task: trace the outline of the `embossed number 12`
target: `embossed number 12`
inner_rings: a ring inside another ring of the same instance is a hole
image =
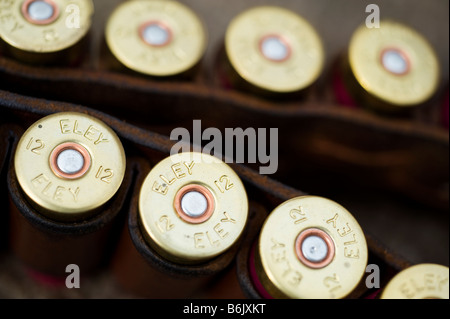
[[[214,182],[217,187],[221,193],[225,193],[223,192],[230,190],[232,187],[233,189],[234,184],[233,184],[228,176],[225,175],[221,177],[220,178],[219,180]]]
[[[39,139],[36,139],[36,140],[32,137],[31,137],[26,147],[27,150],[31,150],[34,154],[41,155],[40,150],[44,149],[45,147],[45,145],[43,141]]]
[[[98,180],[98,178],[102,181],[108,184],[112,183],[111,182],[111,180],[114,175],[113,170],[108,168],[109,169],[104,169],[101,165],[95,176]]]

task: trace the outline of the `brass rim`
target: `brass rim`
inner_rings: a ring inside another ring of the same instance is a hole
[[[333,239],[324,231],[320,229],[316,228],[311,228],[302,231],[297,238],[295,242],[295,248],[297,256],[303,264],[311,268],[318,269],[323,268],[329,265],[332,261],[334,257],[335,253],[335,249]],[[304,255],[302,247],[304,240],[311,236],[316,236],[322,239],[326,245],[327,249],[327,253],[325,257],[321,260],[316,262],[310,260]]]
[[[439,63],[435,51],[426,39],[414,30],[407,26],[393,21],[382,21],[379,29],[370,29],[362,25],[354,32],[349,45],[349,61],[351,70],[362,90],[393,106],[402,107],[412,107],[425,102],[435,94],[439,84]],[[381,59],[384,53],[389,50],[393,50],[403,57],[406,68],[405,72],[396,73],[387,70]]]
[[[299,91],[308,87],[316,81],[322,72],[325,56],[321,38],[311,24],[302,17],[291,11],[283,8],[271,6],[263,6],[250,9],[241,13],[232,20],[227,29],[225,39],[225,48],[228,59],[236,72],[247,82],[257,87],[271,92],[282,93],[289,93]],[[261,51],[261,41],[271,35],[274,36],[284,43],[288,53],[284,59],[276,60],[269,59]]]
[[[78,179],[86,174],[90,167],[91,161],[91,157],[89,153],[86,148],[79,144],[70,142],[66,142],[59,145],[53,150],[49,157],[50,167],[54,173],[56,175],[62,178],[69,179]],[[67,173],[61,170],[57,162],[60,154],[67,150],[74,150],[80,153],[83,159],[83,165],[79,171],[75,173]]]
[[[65,0],[40,0],[51,5],[53,9],[53,14],[49,19],[41,20],[32,19],[28,12],[28,8],[35,1],[31,0],[23,1],[13,1],[12,5],[8,7],[2,8],[2,13],[9,16],[17,22],[12,30],[9,23],[0,23],[0,36],[7,44],[16,49],[41,54],[58,52],[71,47],[77,43],[87,34],[91,27],[91,19],[94,12],[94,5],[92,0],[74,0],[69,3]],[[74,26],[68,25],[69,21],[73,21],[72,15],[78,12],[79,16],[79,26]]]
[[[212,156],[200,153],[182,153],[168,157],[160,162],[150,171],[141,188],[139,202],[139,215],[142,232],[148,244],[162,256],[174,262],[185,264],[194,264],[208,260],[226,251],[238,241],[246,224],[248,213],[248,202],[245,189],[239,177],[227,164]],[[191,191],[198,191],[204,196],[208,204],[202,215],[198,218],[194,218],[183,212],[180,203],[182,196]]]
[[[275,298],[312,299],[344,298],[356,288],[365,272],[368,258],[368,252],[364,233],[355,219],[344,207],[326,198],[314,196],[302,196],[286,201],[273,210],[265,222],[262,228],[255,257],[258,276],[266,291]],[[302,253],[299,244],[303,239],[313,234],[320,236],[329,248],[326,257],[318,262],[312,262],[305,258],[302,262]]]
[[[210,191],[204,186],[197,184],[190,184],[181,188],[177,193],[174,200],[174,207],[179,217],[188,222],[194,224],[200,224],[206,221],[211,217],[214,212],[215,208],[214,197]],[[183,210],[182,205],[182,200],[183,196],[190,192],[198,192],[204,196],[206,200],[207,204],[207,208],[206,209],[201,216],[195,217],[190,216]]]
[[[382,299],[449,299],[449,267],[442,265],[424,263],[426,264],[419,264],[406,268],[393,277],[384,288],[380,297]]]
[[[170,27],[165,23],[163,21],[155,20],[151,20],[153,21],[148,21],[143,23],[139,28],[138,32],[140,37],[142,41],[152,47],[163,47],[169,45],[173,39],[173,34]],[[143,35],[146,28],[150,26],[154,26],[155,25],[161,28],[166,31],[168,35],[168,39],[163,43],[159,44],[152,44],[147,41]]]

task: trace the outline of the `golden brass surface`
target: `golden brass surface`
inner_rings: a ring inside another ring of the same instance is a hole
[[[194,67],[201,59],[206,49],[207,39],[207,34],[203,23],[197,15],[185,5],[175,1],[166,1],[156,0],[152,1],[137,0],[123,2],[115,9],[108,20],[106,28],[106,40],[110,50],[117,59],[128,68],[140,73],[152,76],[173,76],[187,71]],[[167,40],[161,43],[152,45],[145,41],[143,34],[147,26],[155,26],[167,32]]]
[[[278,206],[269,216],[263,226],[260,236],[255,260],[256,270],[265,289],[273,298],[314,299],[343,298],[352,292],[359,283],[365,271],[368,258],[368,252],[364,233],[356,220],[345,208],[333,201],[322,197],[312,196],[304,196],[291,199]],[[296,247],[296,238],[302,233],[310,229],[323,231],[330,237],[334,245],[333,259],[321,268],[310,267],[302,262],[298,255]]]
[[[38,209],[43,214],[53,219],[61,221],[71,220],[80,220],[89,216],[114,196],[121,184],[125,173],[126,162],[125,153],[120,140],[113,130],[102,122],[93,117],[80,113],[66,112],[53,114],[39,120],[28,128],[19,141],[14,158],[15,172],[19,183],[25,195]],[[84,167],[78,172],[74,172],[71,176],[63,173],[56,167],[55,152],[61,146],[75,150],[81,150],[80,155],[84,157],[84,162],[89,161],[89,167]]]
[[[283,8],[270,6],[261,6],[246,10],[235,17],[230,23],[226,32],[225,45],[227,56],[235,71],[244,79],[253,85],[266,90],[279,93],[292,93],[309,87],[321,74],[324,62],[324,51],[320,37],[313,27],[304,19],[292,11]],[[263,41],[269,38],[278,39],[285,46],[288,51],[285,57],[278,60],[271,59],[264,55],[261,46]]]
[[[425,102],[433,96],[438,88],[440,75],[438,59],[434,50],[426,39],[412,28],[394,21],[381,21],[380,28],[368,28],[364,25],[360,26],[354,33],[351,39],[349,47],[349,64],[358,84],[369,94],[391,105],[395,108],[408,108]],[[394,73],[383,65],[383,54],[390,50],[396,52],[405,60],[406,68],[404,72]]]
[[[383,299],[449,299],[449,268],[445,266],[437,264],[417,264],[406,269],[397,274],[384,288],[380,298]]]
[[[57,15],[50,19],[33,23],[29,15],[25,14],[27,9],[23,7],[24,1],[18,0],[6,2],[6,6],[2,6],[2,19],[0,19],[0,38],[13,48],[22,51],[42,54],[58,52],[73,46],[81,40],[87,33],[91,26],[94,7],[92,0],[57,0],[45,1],[54,5],[54,11]]]

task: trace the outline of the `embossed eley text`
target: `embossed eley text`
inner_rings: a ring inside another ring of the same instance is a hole
[[[220,222],[214,225],[212,232],[208,231],[204,232],[199,232],[194,234],[194,247],[199,249],[206,248],[206,243],[209,243],[212,247],[217,246],[216,247],[220,245],[220,241],[228,237],[229,233],[224,229],[224,225],[228,223],[235,224],[236,220],[231,217],[227,212],[223,213],[224,218],[220,219]]]
[[[60,129],[62,134],[74,134],[82,136],[87,140],[93,142],[95,146],[103,143],[110,142],[101,131],[101,130],[97,128],[93,125],[90,125],[86,128],[80,127],[80,123],[76,120],[72,121],[68,119],[60,120]]]
[[[359,249],[353,245],[358,243],[355,233],[353,233],[353,229],[350,227],[349,223],[342,224],[338,223],[338,219],[339,215],[336,213],[334,216],[326,221],[327,224],[331,224],[332,226],[340,237],[345,238],[344,247],[344,257],[350,258],[359,259]]]
[[[71,199],[75,202],[79,201],[78,200],[78,196],[80,192],[80,187],[74,188],[68,188],[61,186],[56,185],[44,174],[40,174],[31,180],[33,186],[41,189],[41,193],[46,196],[54,200],[59,202],[63,202],[67,198]]]
[[[287,278],[287,282],[294,286],[298,286],[300,283],[303,277],[301,273],[293,268],[286,255],[286,244],[278,242],[275,238],[270,238],[273,244],[270,249],[271,249],[271,256],[274,262],[283,265],[283,270],[280,275],[284,278],[288,277]]]

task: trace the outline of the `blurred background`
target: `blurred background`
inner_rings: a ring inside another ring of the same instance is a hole
[[[365,11],[368,4],[375,4],[379,6],[381,19],[393,19],[406,24],[414,28],[427,38],[437,51],[442,67],[442,77],[443,83],[448,82],[449,64],[449,0],[431,0],[427,1],[415,0],[374,0],[370,1],[364,0],[231,0],[181,0],[180,2],[185,4],[194,10],[203,20],[206,25],[209,35],[208,49],[205,56],[205,62],[208,66],[214,57],[217,48],[221,46],[229,22],[239,13],[254,6],[263,5],[276,5],[292,10],[307,19],[316,29],[322,38],[325,48],[328,66],[338,53],[345,51],[354,30],[363,23],[368,15]],[[116,6],[124,0],[93,0],[96,8],[93,24],[94,36],[92,49],[97,53],[99,48],[99,41],[102,37],[106,20]]]

